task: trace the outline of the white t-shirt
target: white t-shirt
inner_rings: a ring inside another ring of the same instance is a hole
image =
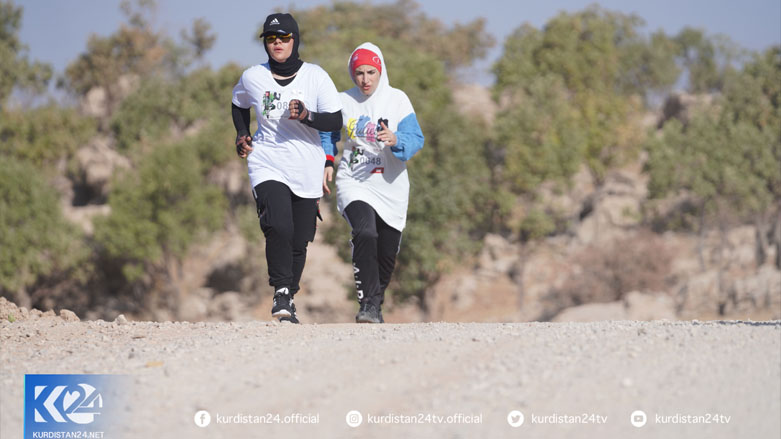
[[[284,183],[298,196],[304,198],[321,198],[325,156],[317,130],[289,117],[288,104],[293,99],[300,99],[311,112],[335,112],[341,110],[341,102],[335,86],[326,72],[319,66],[304,62],[293,81],[285,86],[280,86],[272,76],[267,62],[246,69],[233,90],[232,103],[242,108],[254,107],[258,128],[253,136],[252,151],[247,159],[249,176],[253,188],[262,182],[272,180]]]
[[[340,213],[352,202],[358,200],[367,202],[388,225],[400,231],[405,228],[410,188],[406,164],[392,154],[391,148],[376,140],[378,120],[385,119],[389,130],[396,132],[400,119],[412,113],[412,107],[406,95],[400,90],[388,87],[385,92],[382,100],[366,101],[356,87],[341,94],[343,106],[343,120],[346,135],[343,154],[337,175],[337,206]],[[353,158],[353,151],[357,149],[361,153]],[[351,158],[357,162],[351,164]]]

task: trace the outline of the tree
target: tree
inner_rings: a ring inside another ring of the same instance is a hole
[[[489,33],[485,32],[485,19],[479,18],[465,24],[457,24],[447,29],[440,21],[428,17],[419,10],[419,5],[412,0],[399,0],[389,4],[377,4],[337,1],[328,6],[319,6],[312,9],[290,11],[298,22],[301,33],[301,48],[302,58],[315,61],[332,74],[337,87],[342,90],[353,86],[345,72],[348,56],[357,45],[366,41],[374,42],[385,52],[395,47],[402,57],[411,49],[415,52],[424,53],[442,63],[446,72],[451,73],[457,68],[471,65],[474,60],[485,56],[487,52],[495,43]],[[386,56],[386,62],[393,62],[397,57]],[[479,40],[472,37],[476,34],[482,35]]]
[[[580,124],[579,112],[570,104],[567,90],[559,77],[551,75],[532,78],[530,83],[516,94],[515,101],[496,121],[497,143],[505,148],[505,162],[502,170],[503,178],[513,190],[521,193],[533,191],[538,185],[547,180],[566,182],[577,170],[585,154],[586,134]]]
[[[79,96],[83,96],[94,88],[102,88],[106,94],[107,109],[109,113],[113,111],[123,96],[117,86],[121,78],[143,78],[162,71],[171,66],[176,54],[174,45],[161,33],[153,30],[144,15],[151,12],[155,6],[154,0],[138,0],[139,11],[133,11],[132,4],[125,0],[120,5],[130,23],[121,25],[118,31],[106,38],[94,34],[89,37],[86,52],[82,54],[66,68],[65,75],[58,84]]]
[[[5,157],[13,157],[37,165],[39,170],[43,168],[50,168],[60,160],[70,157],[95,133],[96,125],[95,121],[87,117],[79,115],[74,109],[60,107],[54,104],[50,104],[28,111],[4,111],[0,120],[0,152]]]
[[[225,101],[230,95],[232,88],[242,72],[234,65],[228,65],[215,72],[208,68],[198,69],[182,77],[169,78],[161,76],[150,78],[121,102],[110,123],[111,131],[117,139],[117,145],[120,150],[128,152],[132,149],[141,149],[169,137],[172,132],[184,132],[205,121],[221,121],[225,126],[226,131],[231,130],[230,119],[225,117]]]
[[[707,93],[719,91],[723,88],[726,74],[731,71],[733,62],[741,56],[741,50],[725,36],[708,37],[703,30],[689,27],[685,27],[672,39],[677,46],[676,57],[682,68],[687,72],[688,86],[689,91],[693,93]]]
[[[674,83],[679,74],[674,57],[677,46],[660,31],[647,38],[638,33],[643,22],[639,17],[603,10],[595,5],[581,12],[572,14],[563,12],[551,19],[541,31],[528,24],[521,25],[506,40],[502,57],[492,66],[496,77],[494,96],[501,108],[496,121],[494,138],[506,161],[499,170],[510,191],[520,195],[533,194],[537,186],[544,181],[552,181],[565,188],[581,164],[586,164],[597,181],[602,181],[607,170],[635,156],[643,133],[637,129],[634,115],[639,113],[650,94],[664,91]],[[539,237],[539,231],[554,231],[553,218],[545,220],[543,207],[537,206],[528,210],[527,230],[521,234]]]
[[[15,7],[12,1],[2,0],[0,4],[0,111],[4,110],[7,99],[15,87],[28,88],[38,92],[44,90],[52,76],[52,69],[50,65],[42,63],[28,61],[26,54],[27,48],[18,38],[23,11],[21,7]]]
[[[210,32],[212,27],[202,18],[198,18],[193,22],[191,32],[182,31],[182,38],[191,46],[196,58],[198,59],[202,59],[203,55],[212,48],[216,40],[216,35]]]
[[[647,146],[649,153],[647,167],[650,175],[649,190],[651,197],[658,198],[681,192],[688,193],[695,203],[699,233],[713,227],[723,231],[733,222],[751,222],[758,228],[758,263],[763,263],[771,224],[777,229],[781,226],[781,117],[781,48],[774,47],[762,54],[755,54],[754,59],[739,72],[725,76],[724,92],[713,111],[697,114],[686,126],[675,120],[664,125],[661,136],[650,140]],[[781,248],[778,237],[774,235],[777,248]]]
[[[549,21],[541,31],[528,24],[524,24],[513,32],[505,42],[503,55],[492,68],[497,77],[497,94],[523,86],[528,80],[541,75],[552,74],[560,77],[568,90],[574,94],[590,91],[614,94],[644,96],[648,89],[665,88],[676,81],[678,73],[673,62],[676,46],[661,32],[654,33],[650,40],[639,33],[639,28],[645,24],[639,17],[605,10],[593,5],[585,10],[574,14],[563,12]]]
[[[186,140],[173,144],[163,144],[142,159],[137,170],[117,177],[121,184],[117,184],[109,196],[110,215],[95,222],[95,240],[105,255],[118,263],[126,280],[131,284],[135,282],[165,284],[180,276],[180,259],[191,245],[200,237],[215,230],[222,223],[226,210],[226,201],[219,188],[204,183],[204,176],[211,164],[202,162]],[[145,278],[146,273],[152,275]]]
[[[195,21],[191,34],[184,34],[193,50],[178,46],[151,27],[148,17],[153,11],[154,1],[121,2],[128,21],[109,37],[92,36],[86,52],[69,65],[63,84],[80,96],[99,86],[108,94],[110,113],[98,121],[80,114],[78,110],[52,103],[24,111],[0,110],[0,152],[4,159],[0,176],[0,245],[3,249],[0,259],[0,293],[17,295],[29,307],[31,291],[33,303],[48,309],[52,302],[41,302],[42,291],[60,292],[84,279],[85,291],[140,292],[147,310],[159,304],[154,300],[167,292],[178,276],[182,259],[191,246],[221,226],[226,216],[232,213],[220,188],[208,182],[215,170],[234,157],[231,137],[224,134],[232,129],[225,105],[241,70],[231,64],[216,72],[207,67],[186,71],[193,54],[202,55],[215,41],[204,21]],[[81,236],[63,218],[56,190],[45,181],[47,176],[63,172],[62,164],[69,169],[68,159],[97,132],[99,121],[104,135],[110,136],[108,144],[128,156],[133,167],[115,178],[108,196],[112,214],[95,220],[95,234],[90,237]],[[4,2],[0,4],[2,23],[0,50],[11,46],[15,54],[23,52],[15,37],[21,11]],[[119,90],[114,84],[127,77],[143,79],[130,89]],[[25,85],[19,69],[11,76],[3,76],[0,81],[11,79],[13,88]],[[2,57],[2,69],[21,58]],[[91,301],[98,293],[75,294]]]
[[[28,291],[38,285],[47,283],[47,278],[75,276],[86,259],[86,250],[75,227],[63,218],[56,193],[32,164],[5,157],[0,163],[0,254],[0,294],[14,296],[18,304],[29,307],[31,303]]]
[[[78,93],[86,93],[95,86],[110,92],[110,113],[102,121],[102,127],[116,142],[112,144],[130,159],[133,168],[114,177],[108,199],[112,214],[95,221],[95,256],[102,278],[113,290],[125,293],[132,291],[143,298],[142,308],[148,310],[174,304],[178,294],[172,289],[181,277],[181,263],[191,246],[220,227],[228,213],[226,197],[218,187],[209,182],[209,173],[226,163],[232,156],[231,138],[224,135],[232,128],[225,111],[226,99],[241,72],[236,65],[228,65],[216,72],[207,67],[185,72],[192,56],[188,49],[178,46],[152,28],[146,16],[154,6],[153,2],[140,0],[135,10],[131,2],[123,2],[122,7],[129,21],[108,38],[91,37],[89,50],[69,66],[69,88]],[[214,42],[204,21],[195,21],[192,35],[184,34],[201,54]],[[122,90],[115,86],[126,74],[142,79],[133,90]],[[93,76],[81,77],[82,73],[95,65],[99,67]]]

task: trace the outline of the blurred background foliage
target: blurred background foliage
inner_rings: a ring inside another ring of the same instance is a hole
[[[301,26],[301,58],[325,67],[340,91],[353,86],[346,71],[349,53],[362,42],[370,41],[382,48],[391,84],[409,95],[427,140],[424,149],[408,163],[412,183],[408,223],[391,290],[396,299],[413,300],[425,310],[427,290],[441,275],[476,254],[486,233],[493,232],[528,242],[564,231],[565,220],[537,200],[537,190],[543,182],[567,191],[577,170],[585,167],[598,184],[609,170],[645,155],[652,199],[685,192],[695,198],[693,233],[738,222],[769,230],[778,221],[781,196],[781,48],[773,47],[760,54],[742,50],[723,37],[686,27],[676,35],[645,31],[643,19],[593,6],[579,12],[559,14],[540,29],[523,23],[502,43],[502,54],[492,67],[494,86],[486,92],[499,108],[491,124],[478,116],[484,109],[460,109],[454,98],[458,72],[470,67],[495,44],[481,19],[449,27],[422,13],[413,0],[401,0],[391,4],[343,2],[292,12]],[[67,279],[69,287],[102,285],[107,294],[140,296],[174,279],[189,248],[221,230],[237,230],[261,247],[249,190],[237,199],[211,177],[235,163],[229,107],[231,90],[245,66],[204,67],[203,58],[217,37],[205,20],[197,20],[175,41],[150,25],[154,0],[122,1],[126,22],[110,36],[91,36],[82,54],[56,79],[50,66],[32,60],[17,36],[24,7],[0,0],[0,232],[0,291],[27,304]],[[106,202],[111,212],[95,221],[94,233],[83,233],[64,219],[55,178],[81,148],[98,136],[131,165],[112,176]],[[696,114],[690,121],[668,121],[658,133],[637,128],[639,116],[658,107],[674,89],[683,87],[689,92],[713,96],[715,110]],[[36,106],[8,105],[14,92],[42,95],[52,80],[78,102],[100,102],[94,109],[52,101]],[[348,258],[346,223],[336,216],[322,233]]]

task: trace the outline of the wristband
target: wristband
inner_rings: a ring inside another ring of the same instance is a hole
[[[307,109],[307,116],[299,120],[299,122],[307,125],[311,127],[314,122],[315,117],[313,112]]]

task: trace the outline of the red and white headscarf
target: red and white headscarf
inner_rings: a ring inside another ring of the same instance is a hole
[[[365,48],[359,48],[352,53],[349,65],[351,76],[354,81],[354,73],[357,68],[362,65],[368,65],[376,68],[381,75],[382,71],[382,62],[377,53]]]
[[[360,45],[352,52],[348,61],[348,70],[351,78],[355,84],[355,77],[354,75],[355,69],[361,65],[370,65],[378,69],[379,77],[379,84],[372,96],[363,96],[361,100],[369,99],[374,100],[384,100],[379,98],[387,92],[390,87],[388,74],[381,50],[375,45],[369,42],[365,42]]]

